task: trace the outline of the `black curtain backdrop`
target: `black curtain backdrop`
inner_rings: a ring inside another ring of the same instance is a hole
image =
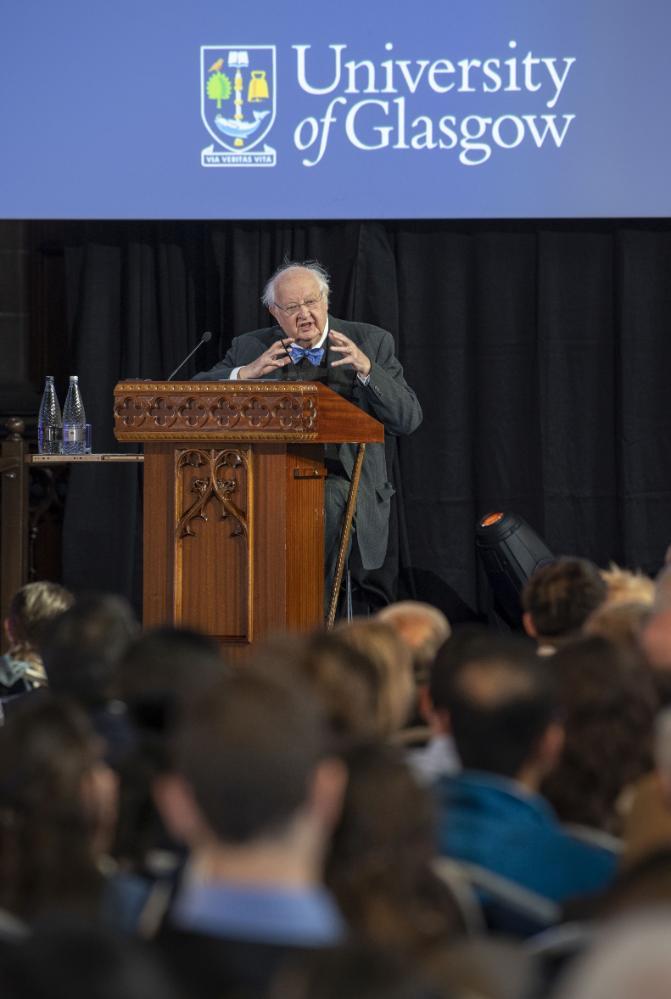
[[[671,474],[667,386],[671,369],[671,222],[663,221],[526,222],[88,223],[64,225],[69,337],[73,367],[79,374],[96,450],[119,450],[112,433],[111,388],[120,377],[165,377],[209,328],[216,335],[183,372],[185,378],[220,358],[233,336],[269,322],[259,299],[265,280],[283,258],[320,260],[333,274],[332,314],[373,323],[392,331],[406,375],[424,406],[424,424],[412,437],[389,443],[397,492],[388,560],[379,578],[398,595],[430,600],[454,619],[466,619],[484,604],[475,563],[474,530],[477,519],[492,508],[520,513],[554,550],[656,572],[670,538]],[[127,594],[139,605],[141,509],[138,469],[115,467],[73,468],[66,512],[64,581],[76,589],[99,588]]]

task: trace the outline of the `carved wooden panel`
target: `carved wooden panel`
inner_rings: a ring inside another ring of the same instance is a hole
[[[253,472],[251,450],[243,447],[213,448],[175,448],[174,503],[174,618],[176,624],[193,627],[227,641],[251,641],[253,626],[252,611],[253,565],[250,553],[250,540],[253,535]]]

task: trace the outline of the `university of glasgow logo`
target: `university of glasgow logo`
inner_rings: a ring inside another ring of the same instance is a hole
[[[215,142],[201,151],[201,165],[205,167],[250,166],[254,167],[274,166],[276,162],[276,151],[263,142],[275,121],[276,99],[276,46],[233,46],[201,46],[201,116],[204,124]]]

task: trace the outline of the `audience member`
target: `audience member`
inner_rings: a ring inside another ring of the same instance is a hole
[[[603,637],[633,656],[640,656],[640,638],[642,630],[650,615],[652,609],[648,603],[622,600],[609,601],[597,608],[588,618],[583,627],[583,634]]]
[[[228,670],[219,646],[213,639],[193,630],[168,627],[161,627],[146,631],[127,645],[121,655],[116,668],[113,691],[126,705],[130,716],[136,726],[143,730],[161,734],[171,730],[186,706],[221,678]]]
[[[255,654],[255,664],[270,671],[283,671],[308,687],[319,702],[332,736],[334,748],[346,748],[352,744],[373,739],[378,730],[379,671],[367,655],[352,646],[337,629],[327,632],[317,631],[307,635],[283,635],[266,642]]]
[[[332,899],[322,885],[322,865],[328,842],[339,813],[346,779],[343,763],[328,755],[328,735],[316,701],[298,684],[280,676],[261,673],[250,666],[208,693],[188,714],[177,740],[175,772],[158,780],[155,794],[169,830],[190,847],[191,859],[159,943],[172,972],[187,986],[190,995],[219,997],[235,989],[262,994],[282,960],[300,949],[334,945],[344,937],[344,923]]]
[[[0,697],[20,695],[46,685],[47,680],[41,657],[41,645],[46,625],[71,606],[74,598],[65,588],[52,582],[41,581],[27,584],[19,589],[11,599],[7,618],[3,622],[10,649],[0,657]]]
[[[0,730],[0,982],[7,999],[137,996],[297,999],[342,996],[435,999],[477,994],[488,999],[523,999],[539,994],[519,945],[467,938],[484,913],[488,928],[523,936],[559,917],[560,908],[597,917],[561,937],[539,940],[540,969],[549,976],[597,941],[557,996],[659,995],[669,982],[656,934],[663,918],[628,929],[613,921],[671,901],[671,712],[654,717],[660,695],[671,702],[671,572],[661,572],[651,608],[651,581],[613,565],[602,573],[585,559],[561,558],[541,567],[524,589],[525,628],[537,643],[477,626],[454,631],[439,610],[411,601],[386,608],[374,618],[339,625],[332,631],[272,638],[244,668],[231,669],[215,643],[198,633],[162,628],[141,636],[128,606],[117,597],[91,596],[78,601],[51,583],[32,584],[16,593],[6,625],[12,648],[0,661],[0,692],[10,693],[7,722]],[[417,702],[431,730],[428,746],[409,752],[393,744]],[[99,925],[109,920],[138,934],[160,927],[148,952],[110,936]],[[474,923],[448,877],[455,872],[469,884]],[[116,776],[102,760],[102,735],[121,781],[120,812]],[[628,935],[646,948],[647,979]],[[622,955],[602,949],[599,937],[621,941]],[[624,836],[622,858],[609,837]]]
[[[48,628],[44,637],[43,657],[50,687],[54,694],[68,696],[91,709],[108,703],[115,685],[118,665],[130,642],[139,631],[131,607],[122,598],[107,594],[90,594],[80,598]]]
[[[436,948],[442,949],[465,929],[454,897],[431,867],[435,854],[435,804],[430,794],[415,781],[399,748],[383,744],[358,747],[347,756],[349,778],[340,820],[335,829],[326,866],[326,880],[352,930],[358,938],[407,957],[422,958]]]
[[[0,731],[0,907],[28,924],[51,911],[97,914],[104,885],[98,863],[109,847],[116,818],[116,779],[100,758],[98,740],[84,714],[74,705],[50,698],[26,702]]]
[[[416,692],[410,650],[397,634],[393,627],[378,620],[360,618],[337,626],[334,632],[351,648],[366,656],[375,667],[376,675],[374,717],[377,738],[388,739],[396,735],[409,720]]]
[[[542,783],[542,790],[563,822],[583,826],[619,837],[623,829],[623,815],[630,801],[635,782],[652,768],[652,742],[653,724],[658,702],[649,672],[638,657],[633,657],[603,638],[594,636],[583,638],[561,648],[552,659],[552,668],[559,683],[559,698],[565,733],[565,739],[558,763]]]
[[[458,775],[442,777],[437,783],[440,811],[440,849],[444,855],[487,869],[550,901],[561,903],[575,895],[597,891],[607,885],[614,874],[615,860],[610,851],[582,842],[561,828],[549,804],[539,793],[540,784],[556,764],[564,742],[552,664],[534,654],[525,641],[514,636],[492,637],[488,646],[475,649],[471,655],[458,658],[443,682],[443,695],[449,711],[449,722],[464,769]]]
[[[439,649],[452,633],[447,617],[440,610],[430,604],[411,600],[391,604],[383,608],[375,615],[375,619],[391,625],[400,637],[411,650],[415,680],[418,686],[425,686],[428,681],[431,666]]]
[[[129,604],[119,596],[92,594],[77,599],[74,605],[55,620],[45,632],[43,643],[43,658],[50,688],[54,694],[71,698],[86,710],[96,730],[105,742],[107,759],[116,766],[130,747],[130,734],[123,706],[113,699],[119,661],[139,629]]]
[[[622,568],[611,561],[608,569],[600,571],[607,587],[606,603],[640,603],[651,607],[655,598],[655,582],[640,571],[635,572]]]
[[[426,746],[408,751],[408,762],[421,783],[430,784],[442,776],[454,774],[462,768],[451,732],[448,703],[452,672],[456,663],[465,658],[469,659],[481,648],[488,649],[492,633],[484,626],[471,624],[458,627],[439,650],[431,667],[428,686],[420,692],[420,710],[429,727],[430,737]]]
[[[539,567],[527,582],[522,592],[523,620],[525,631],[537,641],[541,653],[550,653],[579,632],[587,618],[607,597],[607,586],[597,566],[585,559],[573,557],[559,557]]]
[[[228,674],[228,666],[223,660],[218,645],[211,639],[194,631],[164,627],[147,631],[128,646],[116,670],[115,692],[126,706],[133,733],[133,745],[118,765],[120,780],[120,820],[112,853],[119,866],[106,895],[106,914],[111,924],[125,931],[134,931],[146,936],[153,935],[166,898],[170,894],[183,860],[183,851],[168,835],[154,804],[151,788],[156,777],[172,768],[172,740],[176,728],[191,704]]]

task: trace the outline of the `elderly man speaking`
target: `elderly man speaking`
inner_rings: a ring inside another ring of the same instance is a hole
[[[421,423],[422,411],[414,391],[405,382],[402,368],[395,355],[392,334],[372,325],[335,319],[328,313],[329,275],[317,262],[283,264],[267,282],[262,299],[278,325],[244,334],[234,339],[224,359],[211,369],[195,376],[200,380],[319,380],[381,422],[389,434],[402,435],[412,433]],[[387,477],[384,444],[368,445],[362,470],[355,523],[356,540],[364,569],[375,569],[383,564],[387,546],[390,500],[394,490]],[[325,568],[329,587],[334,573],[342,521],[355,459],[354,445],[327,446],[327,470],[325,509]]]

